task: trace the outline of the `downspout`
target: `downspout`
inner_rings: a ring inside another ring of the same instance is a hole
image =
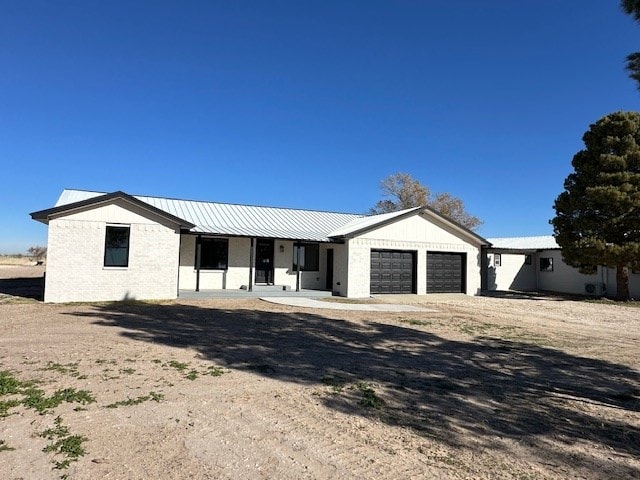
[[[196,286],[195,291],[198,292],[200,291],[200,281],[201,259],[201,235],[196,236]]]
[[[253,278],[254,256],[254,238],[252,237],[250,241],[250,256],[249,277],[249,284],[248,291],[251,292],[253,291]]]

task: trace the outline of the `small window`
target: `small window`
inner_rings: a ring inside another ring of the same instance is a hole
[[[499,253],[495,253],[494,256],[494,266],[497,267],[501,266],[501,254]]]
[[[553,258],[547,257],[542,257],[544,258],[540,258],[540,271],[544,271],[551,272],[553,271]]]
[[[204,270],[226,270],[228,266],[228,239],[208,238],[200,238],[200,245],[201,247],[200,252],[200,268]]]
[[[104,265],[106,267],[128,267],[129,246],[130,230],[130,226],[106,226],[105,246]]]
[[[532,255],[528,254],[526,254],[524,260],[524,264],[527,265],[532,265]]]
[[[301,244],[299,246],[294,244],[293,253],[293,263],[292,270],[297,272],[298,249],[300,249],[299,255],[300,259],[300,271],[319,271],[319,244]]]

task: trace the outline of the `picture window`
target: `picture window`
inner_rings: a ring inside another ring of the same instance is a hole
[[[228,267],[228,239],[210,238],[204,237],[206,238],[200,238],[200,269],[205,270],[226,270]]]

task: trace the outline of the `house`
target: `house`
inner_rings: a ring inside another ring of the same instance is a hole
[[[553,236],[535,236],[531,237],[494,238],[487,239],[492,245],[486,249],[484,259],[486,275],[483,281],[483,289],[490,291],[497,290],[542,291],[593,296],[616,295],[616,269],[597,265],[595,273],[591,275],[580,273],[578,269],[566,264],[562,258],[561,249]],[[630,272],[629,279],[630,294],[632,298],[640,298],[640,272]]]
[[[54,207],[31,214],[32,218],[48,225],[48,251],[45,293],[45,302],[104,301],[128,299],[172,299],[187,291],[254,289],[257,284],[285,290],[324,290],[350,298],[366,297],[372,294],[454,292],[475,295],[481,293],[481,250],[489,245],[485,239],[425,206],[374,216],[281,208],[229,204],[132,195],[122,192],[105,193],[65,189]]]

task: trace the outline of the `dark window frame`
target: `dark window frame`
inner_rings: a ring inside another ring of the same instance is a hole
[[[524,263],[524,265],[532,265],[532,255],[530,254],[525,254]]]
[[[199,270],[221,270],[223,271],[228,269],[229,247],[229,240],[226,238],[206,237],[202,237],[198,240],[200,243],[200,261]],[[198,269],[198,263],[197,243],[196,246],[196,256],[194,264]],[[206,252],[205,249],[212,249]]]
[[[130,245],[131,229],[130,225],[107,225],[105,231],[105,245],[103,266],[109,268],[128,268],[129,264]],[[120,233],[126,233],[126,236],[122,237],[119,239],[114,237]],[[122,260],[122,252],[125,252],[124,256],[124,260]]]
[[[304,248],[304,256],[302,259],[302,264],[299,271],[305,271],[320,272],[320,243],[304,242],[299,243],[295,243],[293,247],[293,252],[292,271],[297,272],[297,250],[299,246]],[[307,247],[314,247],[315,251],[313,255],[313,249],[309,249]],[[311,251],[308,256],[309,250]],[[311,262],[307,261],[311,259]]]
[[[539,267],[541,272],[554,272],[553,257],[542,257],[540,258]]]

